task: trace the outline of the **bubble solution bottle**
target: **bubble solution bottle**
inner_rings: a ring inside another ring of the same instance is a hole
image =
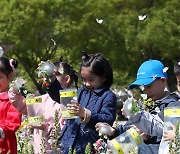
[[[46,63],[41,64],[39,69],[38,74],[39,82],[42,83],[43,88],[44,86],[48,87],[50,83],[54,81],[56,78],[54,74],[55,65],[54,64],[49,62],[49,61],[44,62]]]
[[[131,111],[132,110],[132,106],[133,98],[128,98],[124,103],[123,108],[124,112],[128,119],[132,114]]]
[[[60,103],[64,105],[64,107],[62,111],[62,118],[65,119],[74,119],[78,117],[79,116],[77,116],[73,114],[68,112],[67,108],[67,104],[71,104],[71,100],[77,100],[77,89],[73,88],[74,89],[64,89],[59,91],[60,99]]]
[[[112,153],[113,154],[128,154],[129,152],[130,151],[137,146],[143,142],[143,140],[140,135],[134,128],[131,128],[129,129],[125,132],[115,138],[111,140],[108,140],[107,144],[108,148]]]
[[[175,107],[176,106],[172,107],[166,107],[164,110],[164,121],[165,125],[164,130],[170,130],[172,129],[171,126],[172,125],[176,126],[176,123],[179,122],[180,122],[180,107]]]
[[[54,64],[47,61],[40,66],[40,71],[45,71],[43,72],[49,76],[54,72],[55,65]]]
[[[42,106],[42,98],[40,97],[28,97],[30,98],[26,98],[26,102],[28,117],[28,123],[31,125],[35,126],[39,126],[44,123],[44,119],[42,109],[43,109]]]

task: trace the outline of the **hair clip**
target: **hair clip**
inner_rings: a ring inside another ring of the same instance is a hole
[[[14,60],[12,59],[10,59],[9,62],[10,65],[13,71],[15,70],[13,69],[15,69],[13,64],[12,64]]]

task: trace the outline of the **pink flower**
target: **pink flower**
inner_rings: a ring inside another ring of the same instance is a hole
[[[101,140],[98,140],[96,143],[98,147],[102,146],[102,144]]]

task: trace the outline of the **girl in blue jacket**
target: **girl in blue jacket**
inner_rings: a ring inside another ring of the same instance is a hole
[[[78,101],[72,101],[72,103],[67,105],[69,112],[75,114],[80,118],[72,119],[68,119],[61,133],[60,140],[61,145],[60,147],[63,154],[68,154],[70,146],[74,150],[75,150],[77,154],[81,154],[85,153],[85,149],[88,143],[92,144],[91,145],[99,139],[98,133],[96,132],[95,127],[96,123],[101,122],[105,122],[112,125],[115,120],[116,114],[116,97],[114,93],[109,89],[111,87],[113,80],[113,76],[112,69],[108,61],[99,54],[92,55],[88,55],[83,51],[84,56],[82,57],[83,61],[80,68],[80,72],[83,84],[83,87],[78,89]]]

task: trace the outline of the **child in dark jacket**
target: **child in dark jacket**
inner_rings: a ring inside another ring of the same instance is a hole
[[[137,74],[137,80],[130,85],[131,89],[137,86],[141,86],[141,89],[142,87],[144,93],[149,97],[150,97],[155,101],[155,105],[159,108],[159,112],[156,113],[158,114],[152,114],[144,111],[140,112],[135,115],[130,117],[130,119],[133,123],[135,125],[141,130],[147,134],[153,136],[161,136],[163,135],[164,123],[164,109],[167,107],[179,107],[180,103],[178,102],[179,98],[179,96],[175,93],[170,93],[167,83],[167,78],[166,69],[163,64],[159,61],[155,60],[151,60],[143,63],[140,67]],[[162,138],[159,149],[159,153],[164,153],[168,152],[168,143],[163,141],[165,140],[163,139]]]
[[[174,68],[174,73],[176,77],[177,85],[177,87],[178,91],[176,92],[179,97],[179,102],[180,100],[180,60],[179,60],[175,63]],[[164,132],[163,136],[165,141],[173,141],[175,137],[175,130],[176,132],[175,126],[171,126],[174,128],[172,130],[168,130],[164,131]]]
[[[92,144],[91,145],[99,139],[98,133],[96,132],[95,127],[96,123],[101,122],[105,122],[112,125],[115,120],[116,114],[116,97],[114,93],[109,89],[113,81],[113,76],[112,69],[108,61],[99,54],[91,55],[87,55],[84,51],[83,61],[81,65],[80,71],[82,79],[83,84],[82,88],[78,89],[78,101],[72,101],[72,104],[68,104],[68,109],[70,113],[76,114],[80,118],[72,119],[68,119],[61,133],[60,139],[61,147],[60,147],[63,154],[68,154],[70,146],[74,151],[75,150],[77,154],[83,154],[88,143]],[[51,90],[50,86],[49,91]]]
[[[163,133],[163,126],[164,128],[163,121],[164,117],[163,114],[164,108],[168,106],[173,106],[177,105],[178,96],[175,94],[170,94],[170,92],[167,83],[167,75],[166,70],[164,66],[160,61],[156,60],[149,60],[145,62],[139,67],[137,74],[137,78],[136,81],[131,84],[130,84],[129,88],[132,89],[139,86],[144,93],[155,102],[155,104],[159,110],[153,111],[150,113],[144,111],[137,114],[131,117],[128,121],[128,123],[136,125],[136,127],[140,129],[143,133],[147,134],[149,134],[144,136],[146,136],[146,140],[144,140],[144,145],[140,145],[139,152],[140,153],[146,153],[150,154],[151,153],[155,154],[158,153],[158,146],[161,140]],[[123,127],[122,126],[115,129],[111,129],[112,131],[111,135],[117,134],[116,135],[120,134]],[[156,119],[158,120],[153,120]],[[127,124],[126,127],[128,126]]]

